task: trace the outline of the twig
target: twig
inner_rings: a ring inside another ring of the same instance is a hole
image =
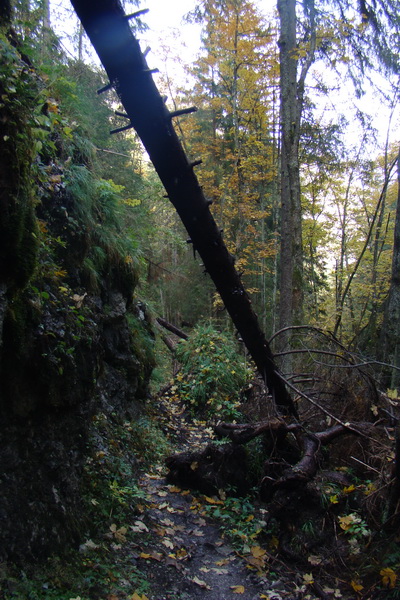
[[[357,429],[352,426],[349,422],[345,423],[339,418],[334,415],[315,401],[311,399],[311,397],[305,394],[295,386],[288,381],[284,376],[277,372],[277,376],[292,390],[297,394],[315,406],[325,414],[344,427],[349,430],[363,437],[380,445],[385,448],[388,446]]]
[[[353,456],[350,456],[351,459],[361,464],[368,469],[373,471],[379,475],[381,475],[380,471],[372,467],[366,463],[357,458]]]

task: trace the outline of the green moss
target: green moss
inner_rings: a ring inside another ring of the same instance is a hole
[[[0,226],[0,277],[11,289],[22,289],[28,282],[35,270],[38,249],[37,232],[37,222],[34,209],[35,201],[35,193],[34,172],[32,166],[35,143],[32,132],[31,116],[36,104],[34,98],[37,91],[37,85],[28,67],[20,58],[17,52],[4,37],[0,35],[0,90],[1,94],[0,115],[2,126],[2,134],[0,138],[0,153],[2,158],[0,166],[0,209],[1,213]]]
[[[153,369],[155,365],[155,336],[150,324],[144,312],[140,318],[132,312],[128,312],[127,316],[131,337],[131,346],[132,354],[138,359],[139,379],[139,394],[145,395],[147,389],[147,385]],[[137,311],[141,311],[141,309],[136,307]]]

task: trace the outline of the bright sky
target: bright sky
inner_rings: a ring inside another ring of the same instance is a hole
[[[138,35],[143,50],[150,45],[151,51],[146,58],[150,68],[159,68],[161,73],[167,72],[169,77],[174,83],[183,84],[185,80],[184,65],[190,64],[194,62],[200,46],[200,29],[198,25],[185,23],[183,19],[186,14],[193,9],[197,0],[141,0],[139,9],[148,8],[149,12],[141,17],[148,26],[149,30]],[[76,21],[72,15],[70,0],[51,0],[54,11],[53,24],[60,35],[66,32],[70,34],[76,27]],[[378,98],[372,98],[370,93],[356,104],[374,115],[374,123],[380,131],[383,138],[388,124],[388,116],[386,111],[382,111],[382,101]],[[266,16],[272,12],[276,5],[276,0],[254,0],[261,13]],[[336,95],[332,95],[326,101],[326,105],[329,112],[336,108],[329,104],[331,100],[337,106],[341,104],[340,98],[348,103],[348,97],[345,90],[341,89]],[[130,12],[138,9],[128,2],[126,10]],[[71,44],[64,37],[64,44],[68,49],[72,48]],[[65,15],[66,6],[70,11],[67,19]],[[159,85],[159,77],[155,74],[155,82]],[[97,58],[92,51],[91,55],[98,64]],[[396,130],[394,123],[392,123],[393,135]]]

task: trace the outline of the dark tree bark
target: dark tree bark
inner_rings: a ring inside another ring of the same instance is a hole
[[[398,192],[395,225],[393,247],[391,283],[385,317],[384,338],[384,343],[385,359],[396,367],[392,370],[391,379],[388,383],[392,389],[400,389],[400,153],[397,159]]]
[[[280,328],[302,323],[303,297],[303,258],[302,235],[302,217],[300,187],[299,143],[300,139],[300,126],[304,102],[305,80],[310,67],[314,59],[316,39],[315,22],[315,10],[313,0],[308,3],[309,32],[308,37],[309,46],[298,77],[299,51],[296,33],[297,18],[295,0],[278,0],[280,27],[279,47],[280,51],[280,106],[281,128],[281,244],[280,267],[280,299],[279,310]]]
[[[260,327],[249,298],[234,267],[234,259],[225,246],[222,235],[209,210],[209,203],[205,197],[194,172],[194,164],[189,162],[172,124],[173,113],[169,112],[154,83],[145,58],[132,32],[119,0],[71,0],[79,18],[95,49],[126,111],[128,119],[139,135],[162,182],[170,199],[177,211],[190,236],[193,246],[197,250],[250,354],[274,398],[280,412],[296,414],[296,410],[284,384],[277,375],[272,353]]]
[[[177,336],[184,340],[188,339],[188,335],[180,329],[175,326],[164,319],[160,317],[159,317],[155,320],[157,320],[158,324],[173,333]]]

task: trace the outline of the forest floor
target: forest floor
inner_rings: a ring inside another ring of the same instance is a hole
[[[303,557],[306,568],[288,564],[279,557],[277,551],[278,539],[265,527],[266,507],[254,498],[227,497],[221,490],[218,496],[207,496],[198,492],[181,488],[168,482],[166,466],[156,464],[140,475],[138,498],[133,511],[121,517],[112,517],[110,528],[85,541],[68,565],[68,557],[52,560],[45,576],[39,571],[32,572],[21,573],[1,577],[0,597],[5,600],[226,600],[238,598],[245,600],[309,600],[343,598],[349,600],[359,597],[356,593],[332,577],[316,582],[312,575],[312,565],[307,569],[307,557]],[[158,398],[152,411],[176,452],[191,451],[204,447],[213,438],[213,433],[206,423],[190,417],[182,405],[166,396]]]
[[[124,598],[135,600],[187,600],[192,599],[225,600],[239,598],[246,600],[297,600],[315,600],[319,598],[355,598],[354,591],[347,595],[337,588],[317,584],[310,573],[285,563],[277,556],[276,549],[278,541],[272,534],[266,536],[264,531],[266,508],[255,499],[228,497],[222,492],[217,496],[208,496],[169,484],[165,466],[158,465],[149,473],[144,473],[140,480],[140,489],[146,494],[143,503],[139,506],[140,514],[129,525],[119,529],[116,524],[109,536],[116,538],[114,546],[118,561],[121,556],[129,557],[147,584],[124,596],[118,581],[119,592],[113,591],[106,596],[107,600],[118,600]],[[193,451],[204,447],[213,437],[213,433],[206,423],[189,417],[180,403],[171,401],[168,395],[158,399],[157,418],[177,451]]]

